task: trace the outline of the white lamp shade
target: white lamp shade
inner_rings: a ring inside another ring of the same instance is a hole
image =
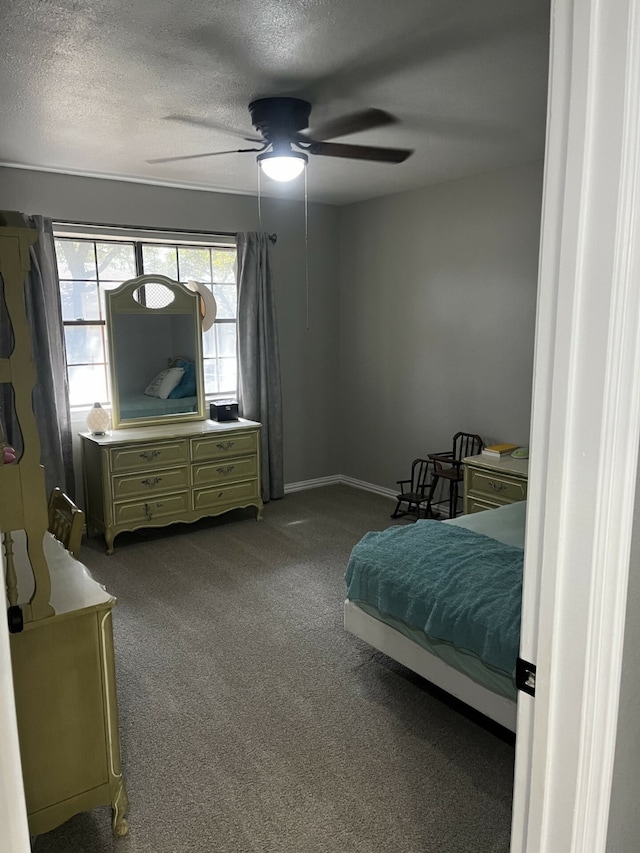
[[[263,171],[270,178],[277,181],[284,182],[292,180],[299,176],[303,171],[307,161],[306,155],[295,152],[290,152],[289,154],[283,155],[264,154],[259,156],[258,160]]]
[[[90,410],[85,423],[92,434],[99,435],[104,434],[109,427],[110,423],[110,417],[108,412],[103,408],[99,402],[96,402]]]

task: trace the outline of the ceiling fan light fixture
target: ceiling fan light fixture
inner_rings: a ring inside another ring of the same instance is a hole
[[[301,152],[290,151],[283,153],[279,151],[272,151],[258,155],[257,160],[263,172],[270,178],[277,181],[284,182],[293,180],[299,176],[303,171],[308,161],[308,156]]]

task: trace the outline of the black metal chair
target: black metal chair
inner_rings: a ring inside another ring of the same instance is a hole
[[[397,481],[402,491],[397,495],[397,504],[391,517],[396,518],[411,514],[416,514],[416,521],[420,516],[421,505],[427,507],[430,486],[429,473],[432,463],[427,459],[418,458],[412,461],[410,479]],[[406,510],[400,512],[400,507],[404,504],[408,505]]]
[[[452,451],[428,454],[428,458],[435,465],[426,506],[427,515],[433,513],[433,499],[438,485],[441,481],[449,484],[449,491],[448,498],[437,503],[448,503],[449,517],[453,518],[457,515],[459,491],[459,484],[464,478],[462,461],[465,457],[479,454],[484,446],[482,438],[476,434],[458,432],[453,436]]]

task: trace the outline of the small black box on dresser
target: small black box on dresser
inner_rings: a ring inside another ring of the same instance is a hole
[[[210,403],[210,419],[219,422],[238,420],[238,403],[234,400],[218,400]]]

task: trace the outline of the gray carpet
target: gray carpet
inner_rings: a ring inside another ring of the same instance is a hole
[[[114,620],[123,763],[130,803],[128,837],[116,840],[110,833],[110,809],[102,808],[76,817],[35,841],[35,853],[276,853],[492,853],[508,851],[514,746],[463,713],[420,679],[345,632],[342,626],[343,575],[351,548],[367,530],[386,528],[393,505],[388,499],[340,485],[291,494],[266,506],[262,524],[255,521],[255,511],[238,511],[223,518],[118,536],[114,556],[106,557],[102,539],[84,540],[81,559],[118,599]]]

